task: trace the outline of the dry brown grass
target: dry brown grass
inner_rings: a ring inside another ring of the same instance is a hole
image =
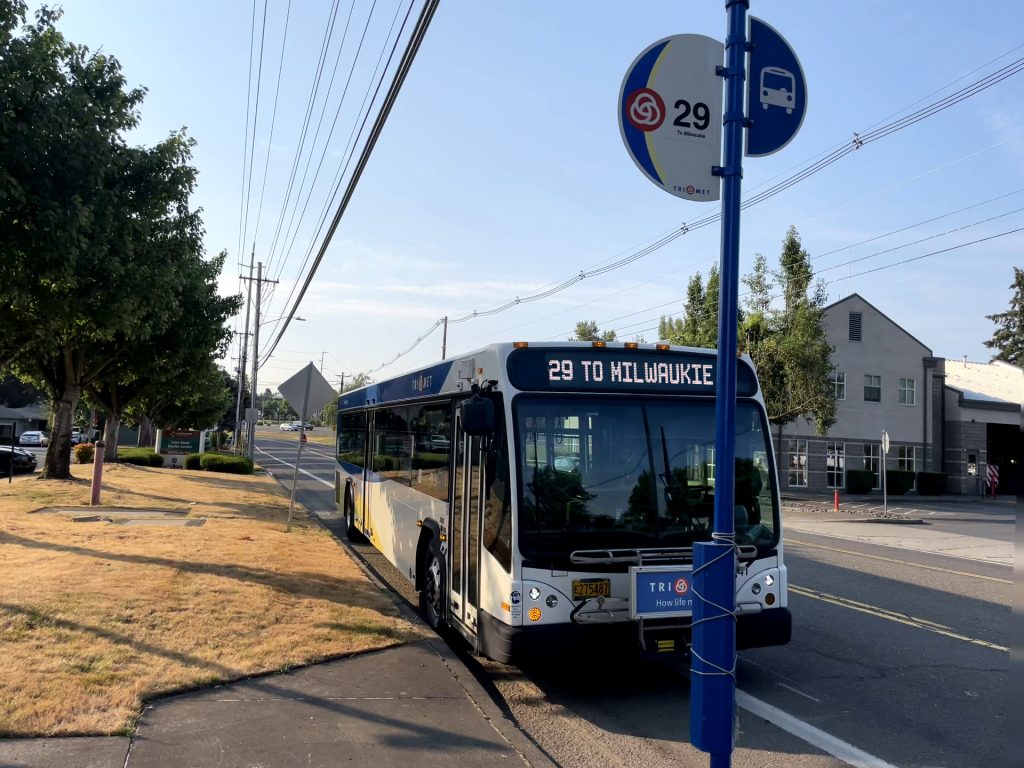
[[[298,508],[290,535],[283,531],[289,500],[274,480],[265,476],[234,476],[117,465],[105,468],[103,505],[187,510],[189,517],[206,517],[203,527],[129,526],[98,522],[76,522],[58,515],[33,513],[43,507],[89,504],[88,466],[73,466],[76,481],[44,481],[25,476],[0,486],[0,735],[119,734],[131,730],[144,698],[408,641],[424,636],[424,629],[402,619],[390,597],[371,584],[346,552]]]

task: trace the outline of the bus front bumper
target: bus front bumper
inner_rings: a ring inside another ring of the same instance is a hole
[[[507,665],[522,657],[567,652],[618,645],[640,644],[639,625],[633,621],[586,625],[565,623],[514,627],[499,621],[485,611],[479,611],[479,653]],[[784,645],[790,642],[792,630],[792,616],[789,608],[776,608],[755,613],[742,614],[737,617],[736,638],[737,650]],[[679,638],[676,648],[686,648],[690,640],[690,631],[664,628],[651,621],[644,628],[657,635],[671,634]]]

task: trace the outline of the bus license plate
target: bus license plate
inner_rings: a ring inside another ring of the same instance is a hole
[[[577,599],[597,597],[610,597],[610,579],[582,579],[572,581],[572,595],[573,599]]]

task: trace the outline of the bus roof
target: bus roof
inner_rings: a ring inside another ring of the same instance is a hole
[[[680,394],[713,396],[716,392],[717,354],[715,350],[653,343],[565,341],[498,343],[342,394],[338,402],[339,410],[403,401],[429,396],[469,392],[473,382],[494,381],[500,389],[511,388],[520,391]],[[757,394],[758,386],[750,358],[742,354],[738,368],[737,395],[748,398]]]

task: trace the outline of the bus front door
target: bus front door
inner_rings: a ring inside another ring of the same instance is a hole
[[[477,630],[477,608],[479,599],[480,523],[482,477],[480,457],[481,439],[464,434],[461,427],[461,420],[457,417],[453,444],[455,466],[451,512],[450,549],[450,587],[449,612],[454,624],[465,633],[475,635]]]

